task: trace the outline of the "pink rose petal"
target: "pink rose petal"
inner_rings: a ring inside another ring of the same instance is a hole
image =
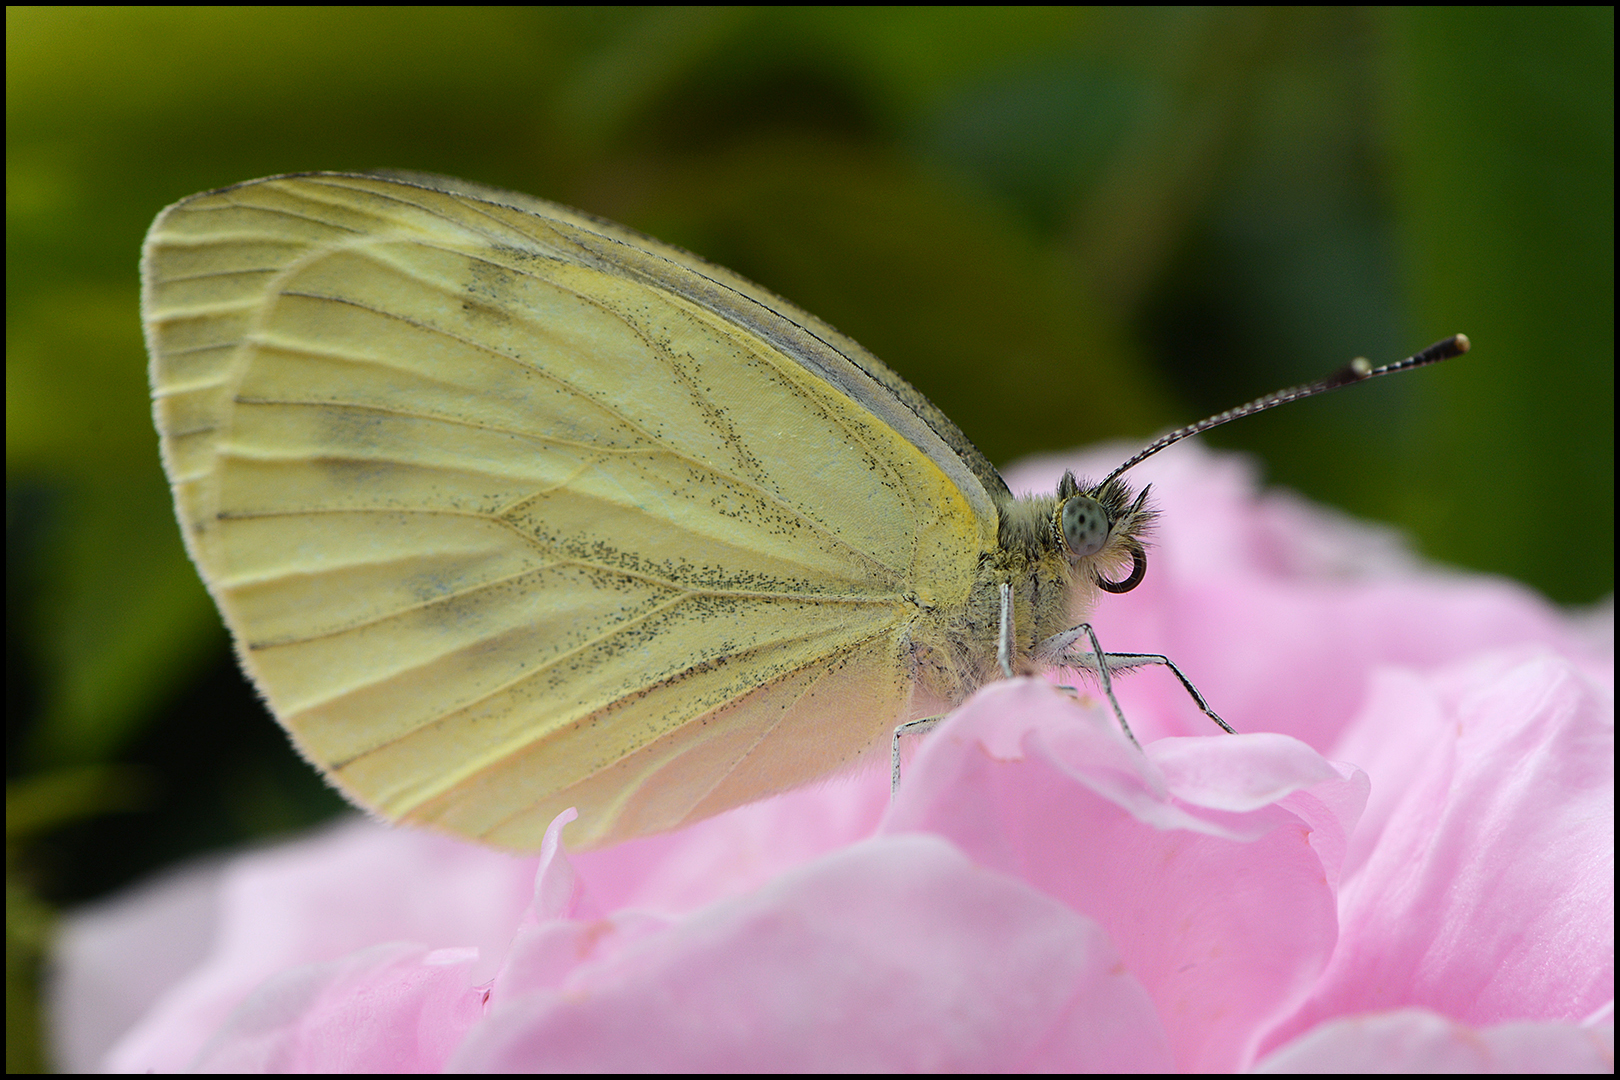
[[[1362,844],[1365,859],[1348,881],[1340,902],[1341,944],[1309,1002],[1267,1040],[1271,1047],[1327,1018],[1419,1004],[1471,1025],[1578,1017],[1612,1001],[1614,984],[1613,859],[1613,703],[1574,667],[1551,656],[1495,656],[1425,680],[1386,676],[1373,709],[1432,729],[1417,763],[1400,761],[1416,744],[1398,741],[1385,751],[1369,744],[1363,757],[1392,783]],[[1368,720],[1368,729],[1391,726]]]
[[[355,820],[304,840],[239,856],[63,921],[54,1002],[60,1065],[160,1072],[196,1068],[423,1071],[441,1069],[1242,1069],[1611,1068],[1613,936],[1613,608],[1571,618],[1514,583],[1438,570],[1407,555],[1389,535],[1279,494],[1254,495],[1247,465],[1188,445],[1142,466],[1166,512],[1141,589],[1102,600],[1094,619],[1105,647],[1170,654],[1242,735],[1220,735],[1164,670],[1145,669],[1116,684],[1146,754],[1126,744],[1095,688],[1082,683],[1079,701],[1033,679],[989,686],[919,744],[891,809],[882,747],[869,768],[725,814],[682,831],[572,856],[550,843],[538,858],[518,858],[438,837]],[[1048,490],[1063,466],[1101,476],[1115,455],[1034,464],[1009,476]]]
[[[976,862],[1020,878],[1100,923],[1149,994],[1169,1032],[1177,1068],[1203,1071],[1238,1068],[1258,1033],[1307,994],[1332,954],[1336,933],[1333,860],[1341,856],[1365,797],[1367,778],[1356,769],[1337,770],[1303,745],[1279,735],[1225,736],[1152,743],[1146,757],[1134,750],[1102,709],[1084,710],[1036,680],[1022,680],[988,686],[935,733],[914,764],[884,831],[923,830],[951,839]],[[1017,758],[1008,751],[1009,734],[1023,743]]]
[[[176,1071],[188,1067],[211,1037],[254,989],[279,973],[307,965],[333,962],[382,943],[413,942],[423,950],[474,947],[481,958],[463,978],[474,982],[491,978],[525,909],[532,902],[535,862],[426,834],[390,829],[357,818],[309,839],[238,857],[229,864],[218,887],[218,919],[206,959],[153,1000],[145,1017],[112,1048],[102,1066],[111,1071]],[[167,942],[155,937],[119,960],[139,968],[146,950],[162,950]]]
[[[483,1012],[483,994],[469,986],[467,970],[477,959],[477,949],[426,950],[417,945],[376,945],[339,960],[282,971],[257,988],[220,1027],[190,1065],[190,1072],[438,1072]]]
[[[1351,1073],[1355,1072],[1412,1073],[1613,1073],[1614,1063],[1612,1011],[1607,1022],[1594,1024],[1516,1022],[1477,1029],[1419,1008],[1345,1018],[1326,1023],[1265,1059],[1254,1070],[1263,1073]]]
[[[498,984],[490,1013],[451,1064],[464,1071],[975,1071],[991,1069],[1163,1069],[1169,1062],[1162,1029],[1146,997],[1097,926],[1068,908],[1010,879],[975,866],[940,839],[917,836],[869,840],[782,876],[748,897],[722,901],[673,926],[595,956],[617,927],[591,927],[577,967],[555,985],[530,990]]]

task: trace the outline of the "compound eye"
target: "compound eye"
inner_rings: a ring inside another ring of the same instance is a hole
[[[1109,536],[1111,525],[1103,508],[1096,500],[1084,495],[1075,495],[1064,501],[1061,511],[1061,523],[1065,544],[1074,558],[1081,558],[1095,554],[1105,546]]]

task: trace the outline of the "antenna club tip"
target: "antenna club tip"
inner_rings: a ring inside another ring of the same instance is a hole
[[[1471,346],[1471,342],[1467,335],[1460,333],[1454,336],[1455,347],[1460,354],[1469,352]]]

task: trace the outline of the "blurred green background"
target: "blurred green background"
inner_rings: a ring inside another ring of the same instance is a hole
[[[443,172],[567,202],[681,244],[754,278],[852,334],[932,397],[995,462],[1115,437],[1141,438],[1365,355],[1383,363],[1461,330],[1476,344],[1469,358],[1250,419],[1210,438],[1263,457],[1269,478],[1355,513],[1400,524],[1430,557],[1525,580],[1560,602],[1589,603],[1613,590],[1613,9],[167,9],[7,8],[7,315],[8,1067],[39,1067],[32,983],[54,913],[187,855],[301,827],[338,807],[237,677],[219,621],[181,549],[149,419],[135,271],[142,235],[159,208],[195,191],[291,170],[397,167]]]

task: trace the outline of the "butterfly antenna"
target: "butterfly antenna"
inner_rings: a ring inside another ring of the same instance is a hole
[[[1277,391],[1242,405],[1173,431],[1155,440],[1112,472],[1097,488],[1101,490],[1125,472],[1160,451],[1184,439],[1237,419],[1265,411],[1280,405],[1381,376],[1429,365],[1459,356],[1469,351],[1470,343],[1466,335],[1458,334],[1437,342],[1417,353],[1402,360],[1374,368],[1367,359],[1358,357],[1330,375],[1316,381]]]

